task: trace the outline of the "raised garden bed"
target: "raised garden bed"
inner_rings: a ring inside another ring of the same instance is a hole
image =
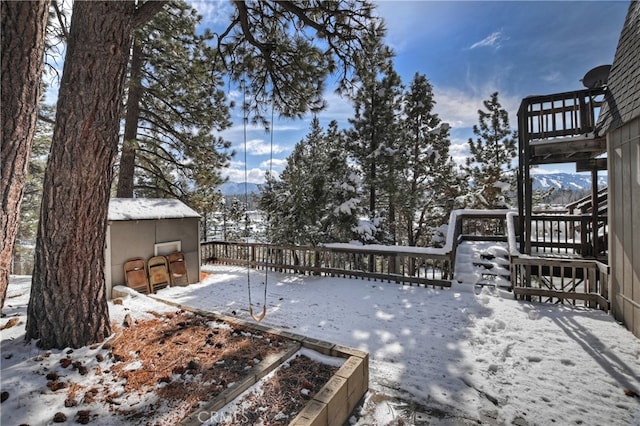
[[[244,353],[244,358],[254,359],[254,364],[249,368],[246,361],[239,362],[237,366],[242,366],[242,378],[233,382],[220,381],[216,389],[209,388],[203,391],[211,397],[203,399],[201,391],[197,396],[189,396],[197,386],[177,388],[177,392],[182,392],[184,399],[191,398],[193,409],[187,417],[181,420],[180,424],[187,426],[203,424],[208,421],[212,424],[221,423],[220,410],[252,386],[264,380],[267,375],[286,362],[293,363],[292,357],[303,348],[331,357],[342,358],[344,361],[340,367],[335,367],[324,384],[301,378],[302,382],[298,383],[295,391],[301,398],[306,400],[302,408],[280,414],[280,422],[271,424],[308,425],[317,426],[343,424],[367,391],[369,378],[367,353],[347,347],[299,335],[240,319],[176,304],[153,297],[157,300],[176,307],[179,312],[191,312],[198,321],[227,325],[237,335],[257,338],[262,347],[267,353],[258,355],[249,353],[251,344],[237,343],[238,347],[234,349],[235,354],[227,353],[231,360],[239,353]],[[203,348],[188,347],[186,341],[181,349],[185,353],[189,353],[194,358],[183,366],[183,361],[177,372],[192,367],[201,369],[197,352]],[[183,321],[178,321],[179,325],[166,334],[175,334],[188,325]],[[211,339],[207,348],[215,349],[215,336],[203,335],[202,339]],[[207,368],[208,372],[198,371],[204,379],[204,374],[215,375],[215,369]],[[333,367],[325,366],[316,368],[327,370]],[[155,377],[150,380],[162,380],[162,377]]]

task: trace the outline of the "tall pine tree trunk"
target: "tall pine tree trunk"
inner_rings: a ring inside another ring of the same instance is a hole
[[[1,107],[0,174],[0,195],[2,202],[0,209],[0,309],[4,306],[13,251],[16,237],[32,142],[36,127],[38,108],[41,92],[41,83],[44,61],[45,36],[49,5],[49,1],[11,2],[3,1],[0,6],[1,10],[2,41],[1,78]]]
[[[108,207],[114,161],[118,146],[118,132],[122,107],[122,99],[132,34],[135,1],[101,2],[76,1],[73,6],[73,13],[60,89],[51,151],[45,175],[42,204],[36,247],[35,263],[26,330],[26,339],[39,339],[41,348],[74,348],[101,341],[111,333],[105,291],[104,256]]]
[[[125,119],[124,138],[119,167],[117,189],[117,197],[124,198],[133,198],[135,169],[135,159],[137,148],[137,133],[140,111],[140,104],[142,97],[141,75],[144,64],[142,54],[142,50],[138,42],[134,41],[134,45],[132,50],[131,69]]]

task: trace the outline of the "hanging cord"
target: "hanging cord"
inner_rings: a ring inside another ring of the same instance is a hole
[[[248,222],[249,224],[248,211],[249,200],[248,191],[248,168],[247,164],[248,159],[247,152],[247,134],[248,110],[246,102],[246,81],[243,79],[243,118],[244,160],[244,182],[245,214],[245,245],[247,268],[247,284],[248,290],[249,312],[250,316],[257,322],[259,322],[266,316],[266,283],[265,286],[264,301],[262,311],[258,316],[254,315],[253,306],[251,295],[251,281],[250,276],[251,262],[249,238],[249,231]]]
[[[264,289],[264,303],[266,307],[267,296],[268,276],[268,268],[267,261],[270,253],[271,237],[271,233],[270,216],[267,212],[267,226],[265,236],[267,249],[265,257],[265,266]],[[270,140],[270,146],[269,169],[269,178],[272,178],[273,152],[273,140],[274,128],[273,130],[274,122],[274,104],[272,98],[271,111],[271,117]]]

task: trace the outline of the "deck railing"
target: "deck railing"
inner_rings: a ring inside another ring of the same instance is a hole
[[[567,303],[605,310],[609,310],[608,279],[608,266],[596,260],[566,259],[557,259],[526,256],[511,258],[511,269],[514,297],[543,302],[560,303]]]
[[[450,257],[448,253],[435,250],[429,254],[405,247],[396,249],[336,247],[283,246],[260,243],[251,243],[220,241],[201,242],[202,263],[211,263],[247,266],[258,269],[267,269],[273,271],[315,275],[355,277],[414,285],[441,287],[450,287],[453,274]]]
[[[531,242],[532,254],[551,256],[553,255],[566,256],[597,257],[606,253],[607,249],[606,237],[608,228],[607,217],[603,216],[598,217],[597,227],[600,237],[597,241],[593,241],[592,223],[593,219],[592,215],[557,215],[532,215],[531,223]]]
[[[523,99],[518,113],[519,117],[526,118],[518,130],[525,133],[528,140],[553,138],[587,134],[595,130],[596,118],[603,101],[604,88],[597,89],[588,89],[541,96],[531,96]]]
[[[450,287],[453,276],[456,252],[459,242],[463,240],[486,240],[507,241],[505,219],[508,210],[456,210],[451,213],[446,241],[443,248],[433,248],[398,246],[377,246],[373,245],[357,246],[338,244],[317,247],[303,246],[284,246],[261,243],[252,243],[221,241],[209,241],[201,243],[201,263],[212,263],[248,266],[253,268],[304,274],[355,277],[401,283],[440,287]]]
[[[585,246],[581,243],[571,242],[569,236],[573,231],[570,226],[582,226],[582,235],[591,235],[587,227],[590,223],[587,218],[566,216],[534,217],[541,220],[535,225],[542,237],[531,244],[538,248],[539,255],[528,255],[520,253],[516,239],[515,227],[517,222],[517,214],[509,214],[507,220],[509,231],[509,241],[511,280],[515,297],[534,301],[580,305],[605,310],[609,310],[609,268],[606,264],[595,259],[571,258],[563,258]]]
[[[446,246],[441,249],[407,247],[371,246],[358,247],[336,244],[322,247],[284,246],[261,243],[210,241],[201,243],[201,262],[243,266],[280,272],[316,275],[349,277],[435,287],[450,287],[454,273],[456,249],[460,241],[478,239],[508,241],[512,284],[515,297],[541,301],[576,304],[607,310],[609,306],[608,297],[608,266],[598,260],[579,258],[590,242],[590,216],[554,215],[541,215],[536,217],[533,245],[542,256],[522,255],[518,248],[517,213],[505,211],[465,211],[452,212]]]

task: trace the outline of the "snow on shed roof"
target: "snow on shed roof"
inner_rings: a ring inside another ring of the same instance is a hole
[[[163,219],[190,218],[200,218],[198,213],[177,199],[161,199],[139,198],[111,198],[109,205],[108,220],[113,221],[138,220]]]

